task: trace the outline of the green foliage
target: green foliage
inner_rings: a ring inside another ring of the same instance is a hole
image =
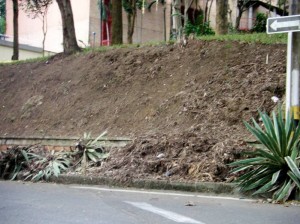
[[[267,16],[266,14],[262,13],[257,13],[255,23],[252,29],[252,32],[264,33],[266,32]]]
[[[284,5],[285,7],[288,3],[288,0],[278,0],[278,4],[277,2],[279,8],[284,8]]]
[[[0,152],[0,177],[3,179],[9,179],[14,180],[20,172],[28,167],[30,161],[36,157],[36,155],[35,154],[30,152],[31,147],[22,147],[16,146],[4,151]]]
[[[254,43],[273,44],[286,44],[287,42],[287,34],[283,33],[284,34],[275,34],[269,35],[264,33],[260,33],[244,34],[239,33],[237,34],[221,35],[217,35],[201,36],[197,39],[209,41],[238,41],[246,43]]]
[[[20,2],[19,5],[21,9],[25,11],[28,15],[32,16],[32,18],[36,18],[39,15],[43,15],[47,14],[48,9],[49,7],[53,2],[53,0],[27,0]]]
[[[5,18],[6,12],[6,1],[4,0],[0,0],[0,17]]]
[[[199,15],[194,24],[189,21],[187,23],[184,28],[184,31],[187,36],[188,36],[191,34],[195,34],[196,36],[209,35],[214,35],[215,33],[211,27],[209,22],[204,22],[204,18],[203,15]]]
[[[52,151],[50,152],[39,146],[20,147],[18,146],[12,148],[5,151],[0,151],[0,178],[14,180],[17,176],[26,180],[38,181],[41,180],[48,180],[52,175],[57,177],[62,173],[69,169],[73,163],[75,168],[80,164],[80,168],[84,173],[89,165],[99,166],[104,159],[108,158],[109,153],[105,152],[103,145],[99,141],[107,133],[104,132],[95,139],[91,139],[90,134],[84,134],[84,138],[77,145],[75,152],[58,152]]]
[[[4,17],[0,17],[0,34],[5,34],[6,32],[6,21]]]
[[[25,180],[27,179],[31,179],[32,181],[47,180],[52,176],[58,177],[61,173],[65,171],[70,167],[71,163],[70,154],[68,153],[56,152],[52,151],[50,152],[52,153],[41,156],[36,156],[36,158],[31,161],[29,165],[29,170],[28,172],[24,174],[25,178]]]
[[[234,24],[230,23],[228,25],[228,33],[231,34],[235,34],[239,33],[233,25]]]
[[[0,0],[0,34],[5,34],[6,32],[6,1],[2,0]]]
[[[143,5],[143,0],[122,0],[122,5],[124,9],[127,14],[133,14],[133,12],[137,9],[135,8],[141,9]],[[145,7],[147,7],[146,1],[145,3]]]
[[[107,132],[103,132],[103,133],[99,135],[95,140],[91,139],[91,134],[89,133],[84,133],[83,139],[78,143],[77,144],[76,148],[77,150],[74,154],[75,159],[76,161],[76,165],[81,164],[81,168],[84,174],[86,171],[87,166],[88,168],[89,162],[96,164],[107,158],[108,158],[109,154],[104,151],[104,147],[98,141],[105,136]]]
[[[242,191],[256,191],[252,194],[261,194],[272,193],[274,201],[285,201],[290,198],[292,198],[299,194],[300,186],[300,173],[299,169],[300,159],[299,143],[300,139],[300,126],[296,126],[294,119],[289,116],[284,121],[281,110],[279,110],[278,114],[273,113],[272,115],[273,119],[265,113],[260,113],[264,128],[261,128],[259,124],[252,118],[253,126],[246,122],[245,123],[246,127],[256,138],[259,143],[255,145],[255,151],[249,152],[250,158],[245,159],[229,164],[236,167],[232,172],[234,173],[241,172],[243,173],[237,180]]]

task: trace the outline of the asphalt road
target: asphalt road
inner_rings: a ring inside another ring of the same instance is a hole
[[[147,223],[152,224],[157,223],[168,224],[181,223],[206,224],[300,224],[300,207],[291,205],[287,206],[270,204],[264,204],[249,200],[240,200],[236,198],[224,197],[217,197],[191,193],[159,191],[146,191],[130,189],[121,189],[96,186],[62,185],[43,183],[16,182],[0,181],[0,224],[67,224],[83,223],[96,224],[100,223],[113,224],[136,224]]]

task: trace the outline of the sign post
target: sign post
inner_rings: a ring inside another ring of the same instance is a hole
[[[300,8],[298,0],[289,0],[289,12],[291,16],[277,17],[269,18],[267,21],[267,34],[282,33],[288,33],[287,59],[287,66],[286,89],[286,116],[290,113],[292,113],[295,120],[300,120],[300,94],[299,90],[300,78],[300,19]]]

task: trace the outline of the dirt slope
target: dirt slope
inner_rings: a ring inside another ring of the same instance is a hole
[[[269,111],[275,106],[270,97],[275,96],[282,98],[285,88],[285,45],[267,45],[232,42],[212,42],[190,41],[185,49],[175,45],[150,46],[137,48],[118,49],[105,52],[93,52],[65,57],[56,57],[48,61],[0,67],[0,118],[1,122],[0,135],[35,136],[39,135],[56,136],[80,136],[85,132],[91,132],[96,135],[107,129],[110,136],[127,136],[136,138],[135,142],[124,150],[115,149],[114,156],[98,170],[106,175],[122,178],[143,177],[171,178],[189,180],[223,181],[229,178],[228,169],[225,164],[239,157],[239,151],[246,149],[244,139],[249,137],[241,121],[248,120],[253,116],[257,117],[257,109]],[[155,158],[159,153],[164,153],[165,158]]]

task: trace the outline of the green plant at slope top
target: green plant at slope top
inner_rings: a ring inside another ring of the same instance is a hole
[[[4,18],[0,17],[0,34],[5,34],[6,32],[6,20]]]
[[[264,33],[266,32],[267,19],[267,15],[263,13],[258,13],[256,17],[256,19],[253,27],[251,31],[253,32]]]
[[[188,36],[191,34],[195,34],[196,36],[209,35],[214,35],[215,33],[211,27],[209,22],[204,22],[204,18],[203,15],[199,15],[201,16],[198,16],[194,24],[190,21],[188,21],[185,27],[184,31],[187,36]]]
[[[293,118],[288,115],[285,121],[283,118],[281,110],[276,114],[274,111],[272,115],[273,119],[265,113],[260,112],[260,116],[263,123],[264,128],[261,128],[259,124],[252,118],[253,126],[246,122],[245,123],[247,129],[255,136],[259,143],[255,145],[255,150],[248,153],[252,157],[231,163],[230,166],[235,166],[232,173],[243,172],[243,173],[237,180],[238,183],[242,191],[255,191],[253,195],[260,194],[272,193],[274,201],[283,202],[299,195],[300,187],[300,173],[299,169],[300,159],[299,145],[300,131],[300,126],[296,126]]]
[[[103,132],[103,133],[99,135],[96,139],[91,139],[91,134],[89,133],[84,133],[83,139],[79,141],[76,146],[77,152],[76,150],[74,154],[73,155],[75,159],[76,160],[75,165],[76,166],[81,163],[81,168],[83,173],[85,173],[90,161],[91,161],[96,164],[104,159],[108,158],[109,154],[109,153],[105,152],[103,147],[98,141],[105,136],[107,132]]]

